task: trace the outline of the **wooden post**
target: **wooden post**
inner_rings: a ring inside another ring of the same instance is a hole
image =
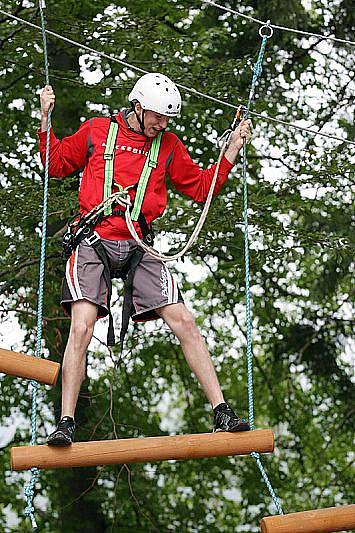
[[[55,385],[59,374],[60,368],[59,364],[49,360],[28,355],[0,348],[0,372],[22,378],[31,379],[49,385]]]
[[[348,505],[288,514],[266,517],[261,520],[261,533],[329,533],[343,531],[355,531],[355,504]]]
[[[50,446],[46,445],[14,447],[11,450],[11,466],[13,470],[23,470],[37,467],[41,469],[74,467],[161,461],[174,459],[179,460],[193,459],[217,456],[225,456],[249,454],[253,451],[262,452],[272,452],[274,447],[274,440],[273,431],[266,429],[235,433],[226,433],[222,432],[187,435],[134,438],[106,441],[78,442],[68,446]]]

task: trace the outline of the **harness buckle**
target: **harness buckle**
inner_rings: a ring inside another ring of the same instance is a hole
[[[158,161],[149,160],[148,165],[149,167],[153,168],[157,168],[158,163],[156,162]]]
[[[104,153],[104,160],[112,160],[114,156],[114,154],[112,153]]]
[[[149,246],[153,246],[154,242],[154,236],[150,233],[149,233],[143,238],[143,242],[144,242]]]
[[[85,238],[85,242],[89,245],[91,246],[97,242],[101,240],[100,239],[99,235],[95,232],[92,233],[92,234]],[[84,230],[84,234],[88,233],[92,230],[89,228],[85,228]]]

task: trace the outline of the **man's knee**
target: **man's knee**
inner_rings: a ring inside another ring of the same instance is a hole
[[[85,320],[74,320],[76,321],[71,323],[70,336],[78,342],[83,341],[87,341],[87,339],[91,339],[93,333],[94,325],[91,321],[87,321]]]
[[[72,304],[72,312],[71,321],[70,336],[76,340],[80,342],[90,340],[93,333],[97,315],[97,306],[85,300],[80,300]]]
[[[190,338],[199,338],[200,334],[196,324],[195,319],[191,312],[183,305],[176,310],[175,315],[171,324],[171,328],[174,333],[181,339]]]

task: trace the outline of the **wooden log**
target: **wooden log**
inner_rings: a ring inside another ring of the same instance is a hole
[[[261,533],[330,533],[342,531],[355,531],[355,504],[347,505],[316,510],[266,517],[261,520]]]
[[[134,438],[106,441],[95,441],[74,443],[69,446],[50,446],[46,445],[14,447],[11,450],[11,466],[13,470],[25,470],[36,466],[41,469],[74,467],[161,461],[174,459],[183,460],[219,456],[227,456],[248,454],[253,451],[264,452],[272,452],[274,447],[274,438],[272,430],[255,430],[246,432],[234,433],[210,433],[187,435]]]
[[[0,348],[0,372],[22,378],[31,379],[49,385],[55,385],[60,371],[60,365],[57,363],[43,358],[39,358],[16,352]]]

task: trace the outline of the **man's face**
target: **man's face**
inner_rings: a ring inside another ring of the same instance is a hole
[[[150,110],[146,110],[144,114],[144,125],[145,127],[144,132],[147,137],[152,138],[156,137],[159,132],[165,129],[168,125],[170,119],[168,116],[160,114]],[[142,111],[141,106],[137,103],[137,110],[141,117]],[[138,105],[140,109],[138,111]]]
[[[146,136],[151,138],[156,137],[159,132],[165,129],[168,125],[169,121],[169,117],[155,112],[154,111],[146,110],[144,116],[144,124],[145,128],[144,132]]]

